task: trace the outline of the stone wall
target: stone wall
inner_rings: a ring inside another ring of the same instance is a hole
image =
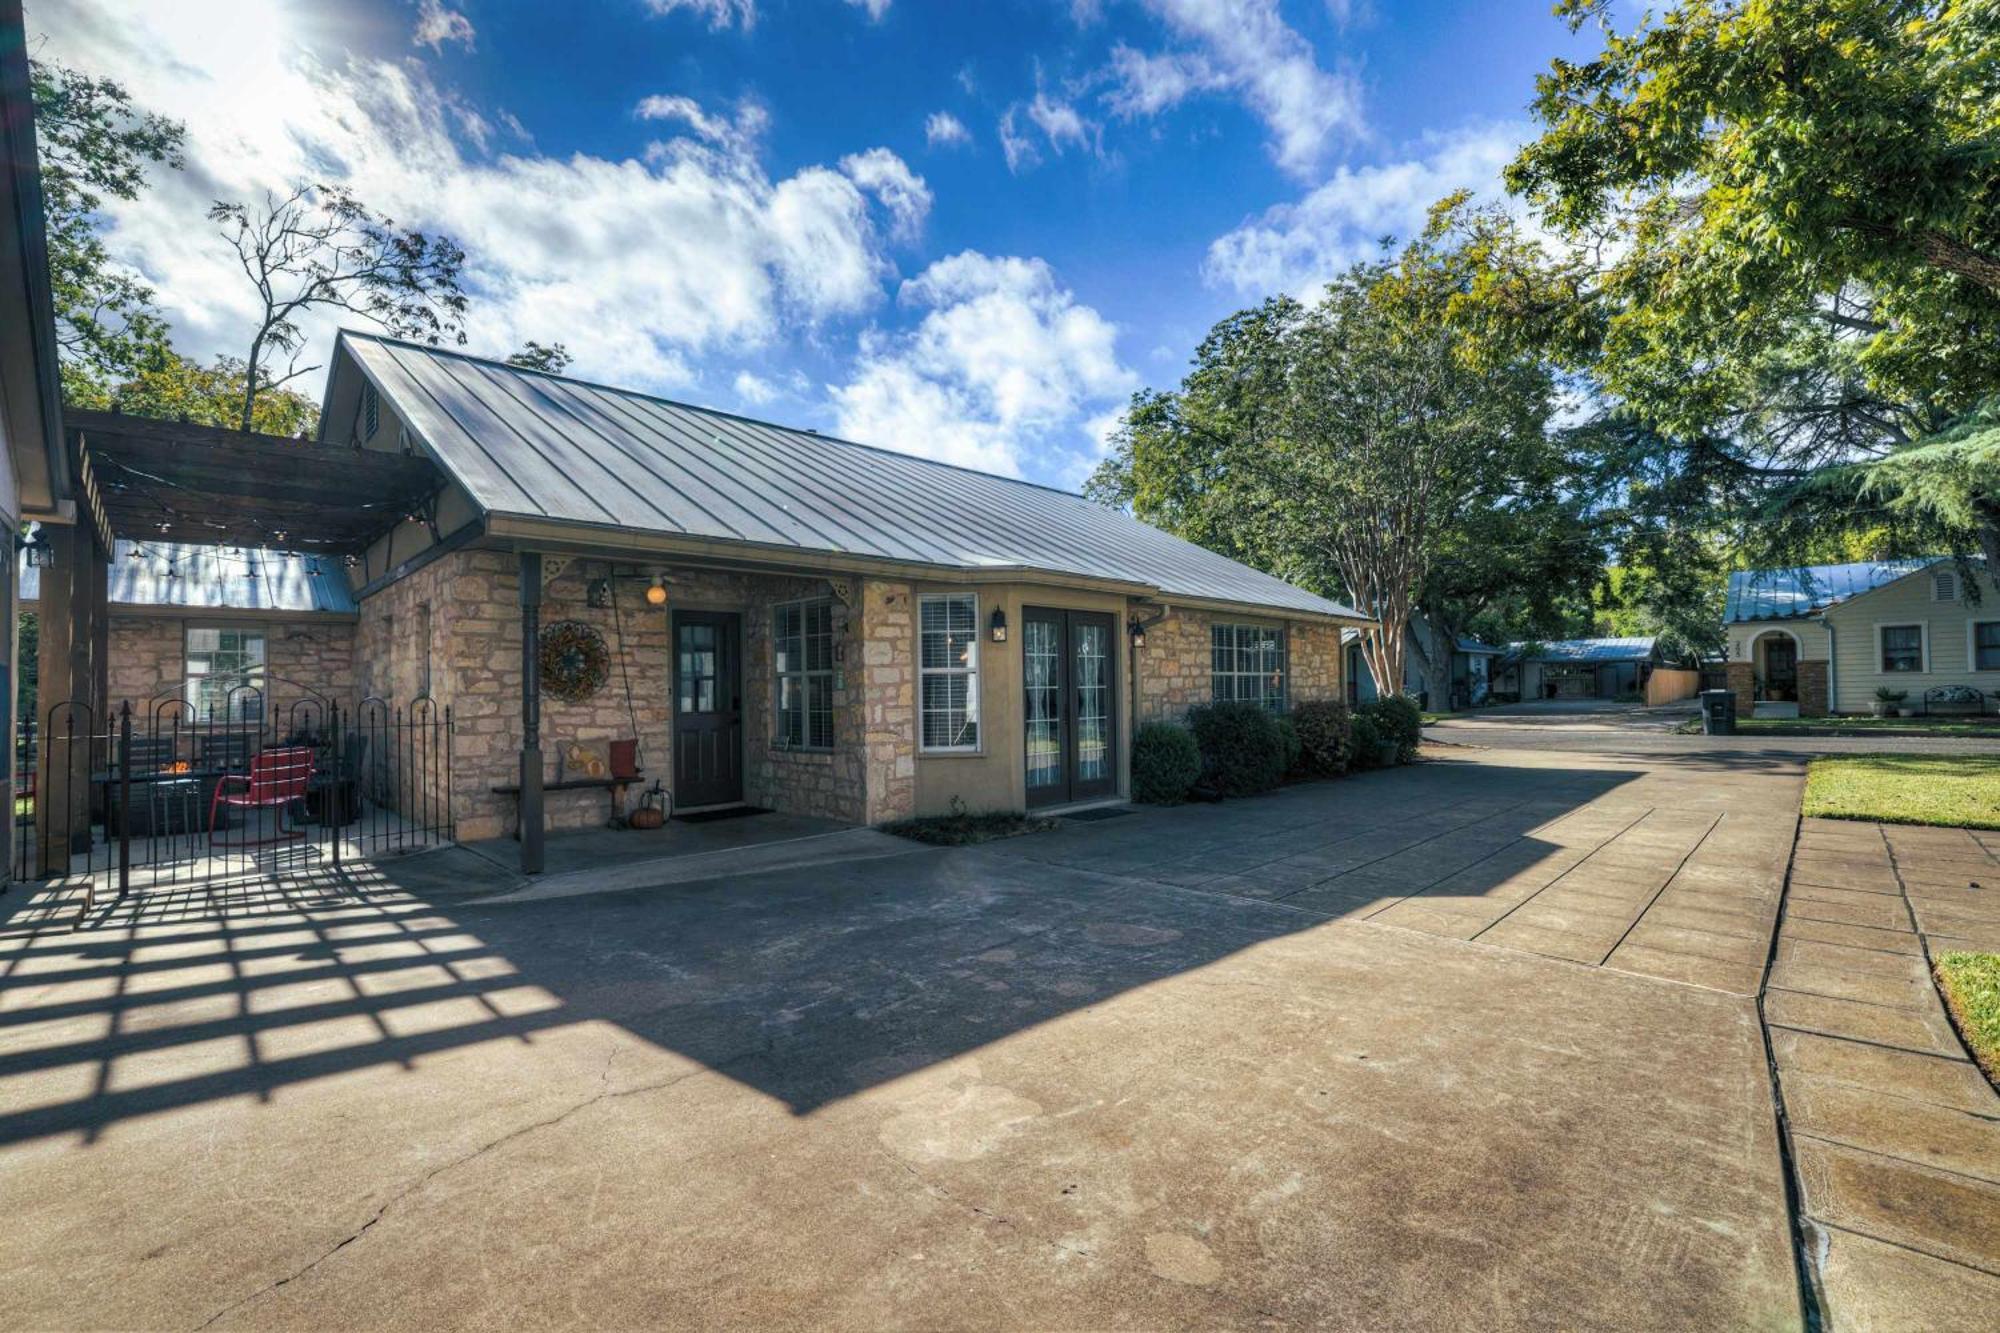
[[[879,823],[913,815],[916,801],[916,771],[915,634],[910,584],[871,579],[862,584],[863,636],[862,661],[866,748],[866,822]]]
[[[1830,713],[1829,700],[1828,662],[1822,660],[1800,660],[1797,664],[1797,681],[1799,696],[1799,714],[1803,717],[1822,717]]]
[[[611,741],[636,737],[646,781],[673,786],[670,616],[674,609],[734,611],[741,614],[745,801],[783,811],[858,822],[871,818],[866,788],[873,747],[864,718],[863,636],[859,617],[835,598],[834,749],[828,752],[782,750],[772,745],[774,700],[772,609],[779,602],[832,595],[826,579],[670,569],[670,604],[656,609],[643,601],[644,581],[626,574],[615,579],[616,606],[589,607],[588,584],[613,573],[607,561],[577,559],[546,580],[540,622],[575,620],[594,626],[612,654],[610,679],[594,697],[578,703],[542,698],[541,733],[545,781],[559,781],[566,746],[582,742],[603,753]],[[363,603],[361,642],[375,692],[414,693],[424,652],[421,625],[429,623],[432,696],[452,709],[455,728],[453,806],[461,841],[500,836],[516,828],[516,801],[490,789],[518,781],[521,669],[518,557],[507,552],[469,551],[446,555]],[[600,826],[611,812],[604,790],[547,793],[547,827],[558,829]],[[907,635],[908,595],[901,606]]]
[[[1156,720],[1181,721],[1189,708],[1213,701],[1211,634],[1212,624],[1248,621],[1257,624],[1255,617],[1177,609],[1145,629],[1145,646],[1136,650],[1138,679],[1134,710],[1137,725]],[[1291,703],[1344,699],[1343,652],[1338,625],[1289,623],[1286,628],[1287,698]]]
[[[186,634],[189,625],[219,625],[260,632],[266,636],[267,716],[282,732],[296,702],[315,692],[345,703],[355,694],[355,624],[345,620],[247,621],[113,613],[108,625],[108,686],[112,708],[130,700],[137,717],[183,696]]]

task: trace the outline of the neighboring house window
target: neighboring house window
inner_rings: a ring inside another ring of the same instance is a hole
[[[781,748],[829,750],[834,746],[833,701],[833,617],[831,600],[821,599],[782,604],[774,608],[774,670],[776,686],[775,741]]]
[[[262,631],[219,627],[190,627],[186,634],[185,661],[185,696],[194,711],[197,723],[259,721],[263,716],[263,693],[266,683],[266,638]]]
[[[975,750],[979,744],[977,598],[973,593],[921,596],[919,613],[920,717],[920,746],[925,751]]]
[[[1923,627],[1919,625],[1884,625],[1879,628],[1881,656],[1881,670],[1885,673],[1919,673],[1923,671]]]
[[[1235,701],[1255,703],[1274,711],[1283,710],[1285,697],[1285,647],[1282,629],[1238,624],[1216,624],[1211,627],[1212,697],[1217,702]]]
[[[1945,603],[1958,601],[1958,580],[1954,570],[1935,570],[1932,575],[1932,591],[1933,601]]]
[[[1973,670],[2000,670],[2000,620],[1976,622],[1971,627]]]

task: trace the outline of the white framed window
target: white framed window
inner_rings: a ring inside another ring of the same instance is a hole
[[[1919,674],[1927,671],[1927,624],[1921,622],[1906,624],[1881,624],[1876,626],[1879,670],[1885,674]]]
[[[979,749],[978,598],[973,592],[919,596],[919,748],[926,752],[967,752]]]
[[[184,693],[198,723],[261,721],[264,715],[264,692],[266,688],[267,639],[262,629],[215,626],[191,626],[186,629],[184,656]]]
[[[783,749],[830,750],[834,748],[833,694],[834,684],[834,635],[831,599],[812,599],[779,604],[773,609],[774,744]]]
[[[1975,671],[2000,671],[2000,620],[1969,621],[1967,626],[1968,668]]]
[[[1275,712],[1284,710],[1286,693],[1286,664],[1285,637],[1282,628],[1237,624],[1215,624],[1211,626],[1212,699],[1217,702],[1253,702]]]

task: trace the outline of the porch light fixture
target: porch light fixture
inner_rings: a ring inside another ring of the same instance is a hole
[[[993,612],[990,621],[990,632],[992,641],[996,643],[1006,643],[1008,633],[1007,622],[1004,610],[996,607]]]
[[[655,607],[664,606],[668,600],[668,595],[663,576],[655,575],[645,593],[645,599],[648,605]]]
[[[1144,648],[1146,639],[1145,625],[1135,618],[1129,621],[1128,625],[1131,645],[1135,648]]]
[[[23,547],[26,563],[29,567],[40,568],[48,568],[54,564],[52,546],[38,537],[29,540]],[[134,558],[138,557],[135,549]]]

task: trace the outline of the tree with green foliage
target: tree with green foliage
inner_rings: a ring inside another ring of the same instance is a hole
[[[132,201],[146,185],[148,170],[159,165],[175,170],[183,166],[184,127],[178,122],[138,109],[122,84],[38,60],[30,68],[45,216],[50,281],[66,395],[87,394],[131,373],[145,356],[166,345],[167,333],[150,289],[136,274],[112,261],[99,231],[100,211],[107,198]]]
[[[1362,649],[1371,674],[1385,694],[1402,688],[1409,618],[1426,583],[1471,516],[1531,505],[1549,483],[1554,382],[1543,360],[1526,347],[1473,342],[1449,312],[1473,276],[1468,255],[1449,230],[1435,229],[1392,257],[1356,265],[1335,279],[1312,307],[1281,297],[1224,319],[1205,338],[1179,390],[1140,392],[1088,492],[1179,535],[1329,595],[1342,596],[1380,622],[1363,634]]]
[[[98,410],[113,410],[139,416],[240,429],[247,368],[239,358],[219,357],[206,367],[164,345],[148,349],[132,372],[112,385],[84,384],[68,401],[70,407]],[[312,399],[290,389],[280,388],[257,394],[250,429],[270,435],[300,438],[311,436],[317,425],[319,407]]]
[[[368,318],[395,336],[464,345],[467,299],[458,282],[465,254],[449,237],[398,227],[392,218],[371,211],[342,186],[299,184],[283,197],[268,196],[260,209],[219,201],[208,212],[236,254],[256,293],[259,309],[244,368],[238,428],[252,430],[260,397],[319,367],[299,363],[306,337],[299,321],[315,309],[340,309]],[[282,372],[272,367],[277,355],[289,358]]]
[[[1534,109],[1545,130],[1510,167],[1507,181],[1590,258],[1576,292],[1600,333],[1584,355],[1608,398],[1667,441],[1704,440],[1705,480],[1749,512],[1777,493],[1798,523],[1748,526],[1771,549],[1834,521],[1878,528],[1923,512],[1960,517],[1952,543],[1982,542],[2000,559],[1999,479],[1976,464],[1941,468],[1935,448],[1913,464],[1894,461],[2000,390],[2000,111],[2000,26],[1991,0],[1681,0],[1620,30],[1610,0],[1561,0],[1573,29],[1595,22],[1604,32],[1602,51],[1585,62],[1558,61],[1539,80]],[[1931,487],[1967,485],[1945,506],[1893,498],[1914,477]]]

